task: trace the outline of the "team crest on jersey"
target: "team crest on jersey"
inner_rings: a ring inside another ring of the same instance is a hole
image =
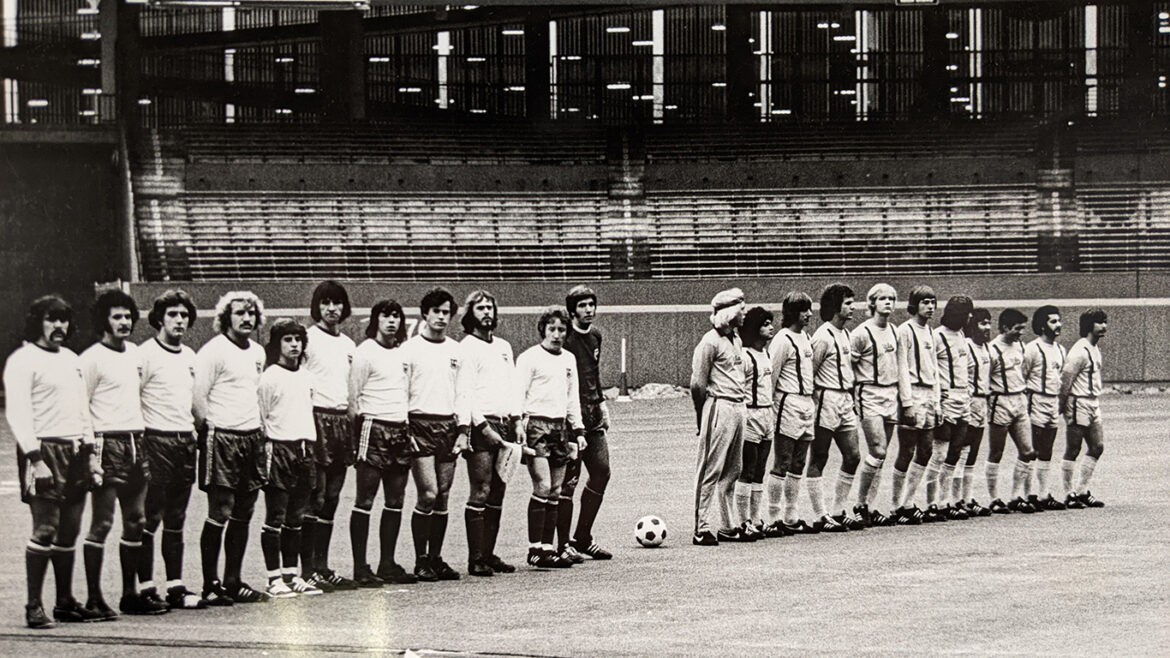
[[[896,343],[887,343],[884,347],[883,351],[888,352],[894,352],[897,348]]]
[[[566,378],[570,380],[572,379],[573,373],[573,372],[571,368],[566,368]]]
[[[599,360],[600,354],[600,349],[596,347],[593,351],[593,355],[595,360]]]
[[[450,369],[454,370],[458,369],[459,365],[459,359],[453,357],[449,359]]]
[[[263,369],[263,362],[261,361],[256,361],[255,363],[256,371],[258,374],[262,373]]]
[[[346,355],[347,357],[347,361],[350,366],[352,366],[352,362],[354,357],[352,353]]]

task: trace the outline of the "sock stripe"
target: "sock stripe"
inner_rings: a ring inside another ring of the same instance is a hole
[[[318,524],[332,526],[334,522],[332,518],[327,519],[320,517],[316,517],[316,523]]]
[[[104,549],[104,542],[97,542],[89,539],[85,539],[83,545],[101,549]]]
[[[75,550],[75,545],[62,546],[55,544],[50,545],[50,550],[61,553],[74,552]]]
[[[51,552],[51,547],[40,544],[30,539],[26,546],[26,550],[36,553],[49,555]]]
[[[225,522],[220,522],[210,518],[205,519],[205,524],[209,524],[217,527],[222,528],[226,525]]]
[[[429,511],[420,510],[419,508],[415,507],[413,513],[420,516],[431,516],[433,512]]]
[[[125,547],[132,548],[137,548],[141,547],[142,543],[141,541],[129,541],[125,539],[120,539],[120,545]]]
[[[368,516],[371,514],[371,510],[365,509],[358,507],[354,507],[351,512],[355,513],[360,514]]]
[[[475,512],[481,512],[485,511],[486,507],[484,506],[478,506],[469,502],[464,509]]]
[[[398,513],[402,513],[402,507],[394,507],[384,506],[383,509],[384,512]]]

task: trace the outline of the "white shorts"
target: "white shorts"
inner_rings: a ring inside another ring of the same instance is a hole
[[[1025,397],[1023,393],[1005,394],[992,393],[989,399],[989,419],[992,424],[1003,426],[1009,426],[1017,422],[1028,420]]]
[[[890,422],[896,422],[898,414],[897,385],[882,386],[871,384],[859,384],[857,390],[859,417],[863,420],[867,417],[879,417]]]
[[[945,388],[940,390],[941,396],[941,409],[942,413],[941,422],[953,424],[958,424],[967,422],[972,401],[970,391],[965,388]]]
[[[772,407],[764,407],[754,408],[749,406],[746,410],[746,420],[743,441],[749,443],[758,443],[772,440],[775,426],[775,416]]]
[[[780,399],[776,404],[776,435],[791,439],[811,441],[814,437],[814,419],[815,407],[812,396],[786,393],[782,393]]]
[[[1070,395],[1067,400],[1065,414],[1066,424],[1087,427],[1095,423],[1099,423],[1101,419],[1099,400],[1095,397],[1079,397]]]
[[[911,389],[910,399],[901,401],[902,407],[908,411],[910,415],[902,414],[899,419],[899,424],[907,428],[927,430],[932,429],[938,425],[939,420],[937,415],[938,401],[935,397],[933,388],[928,386],[914,385]]]
[[[986,426],[988,417],[988,398],[980,396],[972,396],[967,417],[967,427],[982,428]]]
[[[857,418],[855,410],[855,401],[851,391],[845,391],[829,389],[819,389],[815,397],[816,401],[816,426],[836,432],[857,429]]]
[[[1031,392],[1027,392],[1027,403],[1031,426],[1042,428],[1054,428],[1058,426],[1058,396]]]

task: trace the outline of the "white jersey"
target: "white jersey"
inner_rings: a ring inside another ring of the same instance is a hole
[[[346,410],[348,402],[348,379],[356,348],[354,341],[344,334],[333,335],[316,325],[307,328],[307,336],[304,367],[311,377],[313,386],[312,406],[335,410]]]
[[[812,395],[814,382],[813,355],[810,338],[806,332],[794,332],[783,327],[770,342],[769,351],[772,356],[772,371],[775,379],[774,396],[778,401],[782,394]]]
[[[485,414],[503,418],[520,415],[520,397],[517,389],[513,349],[509,342],[495,335],[489,343],[469,333],[461,342],[464,351],[465,365],[470,379],[471,409],[472,424],[476,426],[483,422]]]
[[[853,329],[850,335],[854,365],[855,381],[859,384],[875,384],[881,386],[897,385],[899,376],[898,355],[898,340],[891,322],[881,327],[875,318],[871,317]]]
[[[1063,346],[1057,343],[1050,344],[1037,337],[1025,345],[1022,370],[1027,390],[1047,395],[1058,395],[1060,388],[1061,376],[1066,354]]]
[[[967,337],[967,346],[969,358],[968,364],[969,390],[974,397],[987,397],[990,392],[990,372],[991,366],[989,349],[986,344],[979,344]]]
[[[463,348],[459,342],[447,337],[438,342],[429,340],[419,334],[405,342],[403,346],[408,384],[410,413],[444,416],[455,415],[460,426],[469,426],[471,420],[468,369],[464,368]]]
[[[563,349],[555,355],[538,343],[523,352],[517,360],[516,368],[521,392],[524,398],[523,413],[527,416],[538,416],[555,419],[564,418],[573,431],[584,432],[578,393],[578,380],[576,360],[572,353]]]
[[[811,340],[813,352],[814,382],[816,388],[847,391],[852,389],[854,382],[851,342],[849,336],[844,329],[838,329],[830,322],[824,322],[814,333]]]
[[[743,362],[745,383],[747,394],[746,403],[749,408],[771,408],[773,399],[773,383],[771,358],[766,349],[762,350],[756,350],[750,347],[743,347],[743,353],[744,357]]]
[[[27,342],[10,355],[5,365],[3,376],[6,398],[6,417],[18,444],[24,453],[39,449],[38,438],[55,438],[92,441],[92,427],[86,404],[86,391],[79,356],[64,346],[54,352]]]
[[[912,386],[922,386],[931,388],[934,401],[939,399],[939,371],[934,342],[935,338],[933,330],[927,325],[920,325],[912,318],[899,325],[896,331],[898,340],[899,394],[903,401],[912,400]]]
[[[1078,397],[1095,397],[1101,394],[1103,386],[1101,373],[1102,359],[1099,347],[1091,343],[1088,338],[1080,338],[1068,352],[1068,358],[1065,363],[1063,376],[1070,379],[1069,393]]]
[[[94,432],[121,432],[142,431],[145,427],[141,409],[140,392],[140,361],[137,345],[125,341],[120,352],[99,341],[86,349],[80,357],[90,413]]]
[[[192,409],[196,354],[190,347],[181,344],[176,351],[161,344],[157,338],[152,338],[139,346],[141,369],[140,392],[143,419],[146,428],[166,432],[192,432],[194,425]]]
[[[407,422],[408,398],[406,369],[403,347],[386,348],[372,338],[364,341],[356,348],[349,379],[349,398],[358,414],[379,420],[390,422]]]
[[[935,342],[940,384],[940,389],[950,389],[967,390],[969,383],[969,363],[970,353],[967,346],[967,339],[961,331],[952,330],[943,326],[935,328]],[[982,392],[986,393],[986,385]]]
[[[249,339],[246,347],[241,347],[232,341],[224,334],[219,334],[206,343],[196,354],[196,371],[193,403],[197,413],[218,428],[239,431],[253,431],[261,428],[257,393],[260,377],[266,361],[265,351],[259,344]]]
[[[312,408],[313,391],[310,374],[303,366],[293,371],[277,363],[265,369],[260,378],[258,395],[262,426],[269,439],[281,441],[316,440],[316,431]]]

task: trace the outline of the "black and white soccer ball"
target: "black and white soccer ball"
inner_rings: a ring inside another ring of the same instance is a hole
[[[635,527],[635,539],[641,546],[651,548],[660,546],[667,537],[667,529],[665,524],[659,517],[652,515],[647,515],[638,520]]]

